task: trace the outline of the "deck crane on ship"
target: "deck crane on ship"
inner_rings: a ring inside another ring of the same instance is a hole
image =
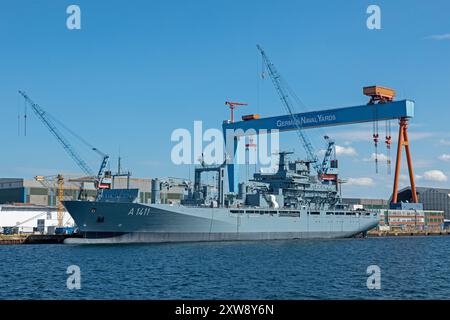
[[[308,161],[310,161],[317,174],[320,179],[329,180],[333,179],[337,181],[337,163],[334,158],[332,162],[331,156],[335,154],[334,149],[335,145],[334,141],[327,136],[324,137],[327,143],[327,147],[322,163],[318,158],[313,146],[305,132],[302,129],[301,122],[294,111],[293,104],[287,91],[283,84],[281,75],[269,58],[263,48],[257,44],[257,48],[261,54],[264,63],[275,88],[284,107],[288,114],[291,118],[292,122],[296,128],[296,132],[307,154]],[[328,172],[328,170],[332,171],[334,172]]]

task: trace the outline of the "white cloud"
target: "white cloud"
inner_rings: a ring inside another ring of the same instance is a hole
[[[388,158],[387,155],[386,155],[382,153],[376,154],[377,153],[372,153],[370,158],[364,158],[363,161],[368,162],[375,161],[376,157],[377,158],[379,162],[387,162]]]
[[[336,151],[336,155],[356,156],[358,155],[355,149],[354,148],[349,146],[347,147],[336,145],[335,147]]]
[[[405,174],[400,174],[399,179],[399,181],[404,182],[408,182],[409,180],[409,176]],[[417,179],[417,176],[416,177]]]
[[[446,33],[448,34],[433,35],[428,37],[429,39],[438,40],[438,41],[443,40],[450,40],[450,33]]]
[[[447,176],[441,171],[439,170],[431,170],[424,172],[423,177],[424,180],[431,181],[444,182],[448,180]]]
[[[450,146],[450,141],[445,139],[440,139],[439,142],[439,144],[446,146]]]
[[[374,180],[372,178],[366,177],[361,177],[359,178],[350,178],[348,179],[346,184],[348,185],[355,186],[368,186],[366,187],[374,186],[375,184]]]
[[[357,156],[358,154],[355,149],[356,148],[350,147],[346,147],[337,145],[335,146],[336,154],[336,155],[351,156]],[[322,149],[317,152],[317,155],[322,157],[325,155],[326,151],[325,149]]]
[[[443,161],[447,161],[446,162],[450,161],[450,154],[443,154],[439,156],[439,159]]]

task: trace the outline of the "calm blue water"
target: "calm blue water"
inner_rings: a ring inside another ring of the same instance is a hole
[[[446,299],[450,298],[450,237],[437,237],[383,238],[334,240],[208,243],[91,246],[69,245],[32,245],[0,246],[0,299],[400,299]],[[366,286],[366,267],[376,264],[381,268],[381,290],[368,290]],[[74,264],[81,268],[81,290],[70,290],[66,288],[67,267]]]

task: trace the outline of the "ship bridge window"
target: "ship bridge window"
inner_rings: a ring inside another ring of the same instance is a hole
[[[334,212],[326,212],[326,215],[334,215]]]
[[[346,215],[355,215],[355,212],[346,212]]]
[[[270,214],[277,214],[277,211],[268,211],[265,213]]]
[[[246,213],[249,214],[254,214],[255,212],[255,210],[247,210]]]
[[[320,215],[320,212],[316,211],[313,211],[309,213],[312,215]]]
[[[344,212],[337,212],[334,214],[339,215],[344,215]]]
[[[279,216],[282,217],[299,217],[300,215],[300,211],[279,211]]]

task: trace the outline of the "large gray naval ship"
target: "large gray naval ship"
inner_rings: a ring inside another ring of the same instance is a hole
[[[341,202],[339,195],[339,185],[337,177],[337,160],[332,160],[329,173],[320,177],[310,174],[310,161],[289,161],[287,152],[281,152],[279,156],[279,163],[276,173],[255,173],[252,180],[245,183],[240,183],[237,194],[224,194],[223,188],[225,165],[212,166],[202,165],[195,169],[194,185],[185,182],[186,194],[180,204],[160,204],[160,188],[170,188],[175,182],[153,179],[152,184],[151,204],[137,202],[138,189],[114,190],[103,190],[96,201],[64,201],[64,205],[77,224],[82,237],[66,239],[66,243],[142,243],[167,242],[249,240],[299,239],[324,238],[344,238],[363,233],[377,226],[379,218],[375,212],[370,212],[362,209],[352,210]],[[216,172],[218,176],[216,188],[202,184],[201,175],[205,172]]]

